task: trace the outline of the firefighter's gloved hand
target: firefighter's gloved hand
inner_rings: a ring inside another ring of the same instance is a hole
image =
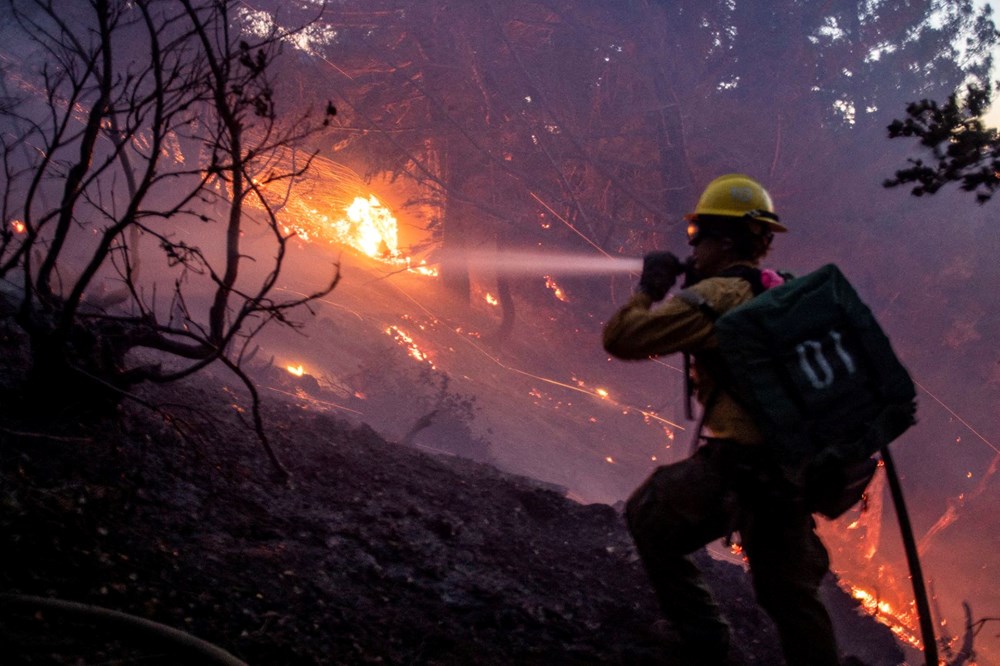
[[[643,260],[643,269],[638,286],[639,291],[646,294],[655,301],[661,300],[675,283],[679,274],[683,273],[685,268],[681,261],[670,252],[659,251],[648,253]]]

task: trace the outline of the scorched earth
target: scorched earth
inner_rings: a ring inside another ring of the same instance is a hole
[[[163,640],[116,624],[12,602],[11,595],[36,595],[90,604],[146,618],[197,636],[252,664],[673,664],[669,631],[660,624],[653,599],[615,506],[581,505],[562,496],[558,489],[453,456],[432,455],[382,439],[374,430],[292,402],[267,401],[266,417],[271,440],[293,476],[285,483],[275,477],[254,437],[240,421],[236,397],[216,377],[206,375],[179,385],[148,389],[145,398],[164,407],[161,413],[131,404],[121,410],[120,419],[47,434],[19,430],[14,416],[6,413],[0,432],[2,586],[5,594],[0,616],[0,645],[4,663],[59,664],[139,664],[196,663]],[[743,568],[702,557],[735,631],[734,664],[781,664],[773,627],[757,608]],[[856,603],[831,583],[826,590],[844,647],[873,664],[899,663],[901,656],[886,629],[858,613]],[[19,360],[17,340],[6,333],[0,377],[8,377]]]

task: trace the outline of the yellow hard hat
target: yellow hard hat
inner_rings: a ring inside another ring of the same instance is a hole
[[[727,174],[714,179],[705,188],[693,212],[685,217],[689,220],[694,220],[700,216],[715,216],[751,219],[763,224],[767,232],[786,232],[788,228],[778,222],[771,197],[761,184],[748,176],[741,174]]]

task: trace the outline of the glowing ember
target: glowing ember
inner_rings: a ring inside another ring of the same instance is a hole
[[[551,276],[548,275],[544,276],[546,282],[546,287],[553,291],[554,294],[557,299],[564,302],[568,302],[568,298],[565,293],[554,280]]]
[[[418,361],[427,363],[432,368],[437,368],[427,354],[419,348],[412,337],[396,326],[390,326],[384,331],[400,344],[406,347],[408,355],[412,358]]]
[[[302,377],[305,373],[303,365],[300,364],[296,366],[290,365],[286,366],[286,370],[291,374],[298,377]]]
[[[413,266],[409,264],[409,258],[406,259],[409,271],[415,273],[428,276],[436,276],[439,274],[437,269],[426,266],[426,260],[422,260],[418,265]]]
[[[605,461],[610,464],[615,464],[615,460],[610,456],[606,456],[608,457],[605,457]]]
[[[485,301],[489,304],[496,307],[499,303],[498,299],[490,293],[485,293]]]
[[[605,399],[609,398],[609,392],[605,389],[601,388],[597,388],[596,390],[595,388],[595,393],[602,398]]]
[[[19,234],[23,234],[26,230],[26,226],[23,221],[19,220],[11,220],[11,226],[15,233]]]

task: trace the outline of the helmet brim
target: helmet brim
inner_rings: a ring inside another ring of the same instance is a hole
[[[758,216],[751,215],[747,216],[740,216],[732,215],[732,211],[721,209],[705,209],[697,213],[691,213],[684,216],[685,221],[695,221],[701,217],[716,217],[729,218],[736,220],[746,217],[763,224],[769,232],[776,233],[783,233],[788,231],[787,227],[776,220],[762,215]]]

